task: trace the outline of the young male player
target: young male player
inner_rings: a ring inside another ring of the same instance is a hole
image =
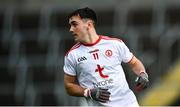
[[[137,89],[140,90],[145,88],[148,84],[148,76],[143,65],[140,60],[137,59],[129,50],[122,40],[116,38],[112,38],[107,36],[99,35],[96,32],[95,27],[97,19],[96,14],[92,9],[88,8],[82,8],[77,10],[70,14],[69,18],[70,30],[74,38],[77,43],[69,50],[65,56],[64,67],[64,82],[66,90],[68,94],[74,96],[85,97],[89,105],[94,106],[101,105],[108,106],[129,107],[127,106],[137,107],[139,106],[134,93],[130,90],[127,82],[125,76],[121,63],[127,63],[135,74],[138,76],[137,83]]]

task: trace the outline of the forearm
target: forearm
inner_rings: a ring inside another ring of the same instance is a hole
[[[79,85],[76,80],[77,80],[76,76],[71,76],[67,74],[64,74],[64,82],[65,88],[68,94],[72,96],[77,96],[81,97],[84,96],[84,88]]]
[[[71,83],[69,83],[65,85],[66,90],[68,94],[72,96],[83,97],[84,95],[84,88],[83,88],[77,84]]]
[[[142,72],[145,72],[145,68],[141,61],[139,60],[134,56],[134,58],[132,60],[129,64],[131,68],[136,75],[138,75]]]
[[[132,65],[132,70],[133,70],[135,74],[139,75],[141,72],[145,72],[145,69],[143,64],[138,60],[137,60],[135,64],[134,65],[133,67]]]

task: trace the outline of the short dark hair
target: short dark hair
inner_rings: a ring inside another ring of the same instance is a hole
[[[68,18],[69,19],[74,16],[78,16],[78,15],[83,19],[87,18],[88,19],[92,20],[94,23],[95,26],[97,23],[97,17],[95,12],[91,9],[87,7],[84,8],[81,8],[76,10],[69,15]]]

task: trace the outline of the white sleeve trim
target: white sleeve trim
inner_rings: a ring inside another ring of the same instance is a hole
[[[66,71],[63,72],[66,74],[71,76],[75,76],[77,75]]]

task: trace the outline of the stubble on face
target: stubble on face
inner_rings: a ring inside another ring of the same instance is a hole
[[[71,25],[70,32],[71,32],[73,36],[75,41],[78,42],[83,42],[85,38],[86,33],[87,31],[85,30],[87,30],[86,26],[86,22],[83,18],[82,20],[79,16],[74,16],[70,18],[69,21],[70,27]]]

